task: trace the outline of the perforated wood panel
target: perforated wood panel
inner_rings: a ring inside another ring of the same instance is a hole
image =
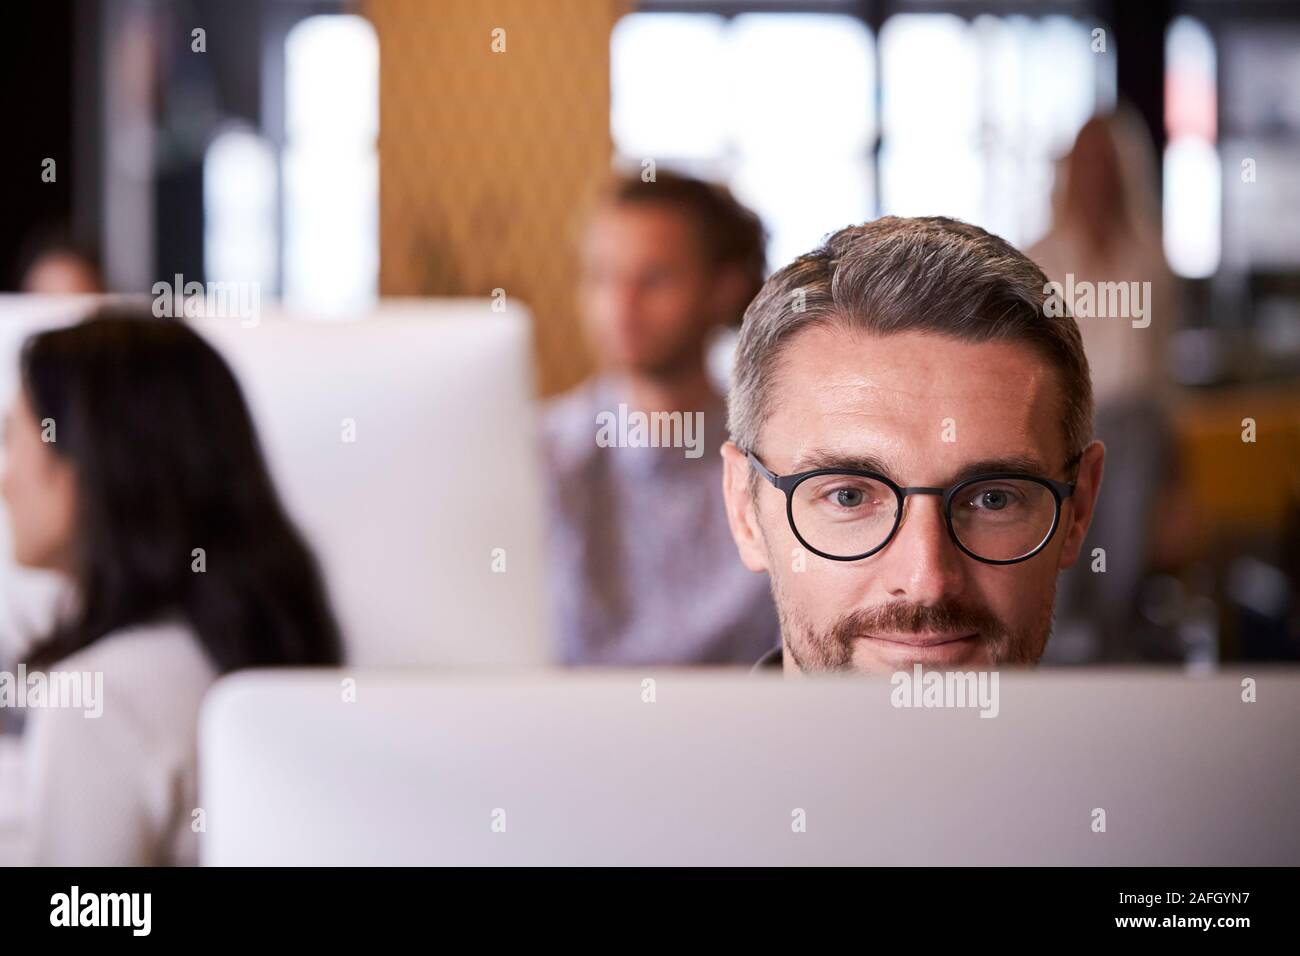
[[[488,295],[497,287],[527,303],[535,315],[538,388],[546,395],[576,383],[590,369],[574,309],[575,268],[573,234],[579,204],[609,167],[609,36],[614,23],[630,6],[623,0],[369,0],[362,9],[375,25],[380,44],[380,290],[383,295]],[[505,52],[493,52],[494,30],[504,29]]]

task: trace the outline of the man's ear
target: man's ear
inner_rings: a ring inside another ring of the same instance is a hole
[[[724,461],[723,478],[723,489],[728,522],[741,559],[747,568],[756,572],[765,572],[769,570],[767,552],[761,530],[758,524],[757,509],[751,490],[754,486],[750,476],[750,466],[747,458],[731,441],[723,443],[721,451]]]
[[[1095,512],[1095,506],[1102,482],[1105,452],[1104,445],[1099,441],[1093,441],[1085,450],[1080,461],[1075,490],[1062,510],[1064,543],[1060,556],[1059,568],[1064,569],[1074,564],[1078,557]]]

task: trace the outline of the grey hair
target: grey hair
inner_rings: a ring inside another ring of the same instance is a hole
[[[1049,361],[1058,372],[1064,400],[1064,437],[1069,456],[1077,456],[1092,439],[1094,409],[1090,374],[1078,327],[1073,316],[1048,314],[1048,279],[1035,263],[1004,240],[970,224],[943,217],[908,218],[885,217],[866,224],[847,227],[829,236],[820,247],[772,274],[748,308],[740,331],[729,399],[729,427],[732,441],[745,451],[756,451],[760,432],[771,411],[773,385],[782,351],[802,329],[831,326],[883,335],[906,332],[931,332],[973,342],[1010,341],[1025,343]]]

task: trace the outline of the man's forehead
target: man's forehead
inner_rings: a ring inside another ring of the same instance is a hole
[[[900,333],[884,336],[823,326],[799,333],[784,349],[772,387],[764,445],[780,444],[788,456],[842,447],[846,453],[859,453],[863,442],[870,442],[872,454],[906,463],[921,454],[950,463],[987,458],[1018,457],[1052,461],[1064,455],[1059,378],[1043,357],[1027,345],[1010,342],[972,342],[932,333]]]
[[[584,236],[586,246],[599,248],[602,239],[612,232],[652,235],[670,234],[676,238],[693,237],[696,230],[693,221],[680,209],[668,204],[643,202],[639,203],[610,203],[597,210],[589,220]]]

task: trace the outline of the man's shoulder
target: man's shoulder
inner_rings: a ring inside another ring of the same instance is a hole
[[[597,415],[605,400],[605,390],[599,378],[594,378],[544,402],[541,407],[540,428],[546,458],[551,467],[561,470],[594,453]]]

